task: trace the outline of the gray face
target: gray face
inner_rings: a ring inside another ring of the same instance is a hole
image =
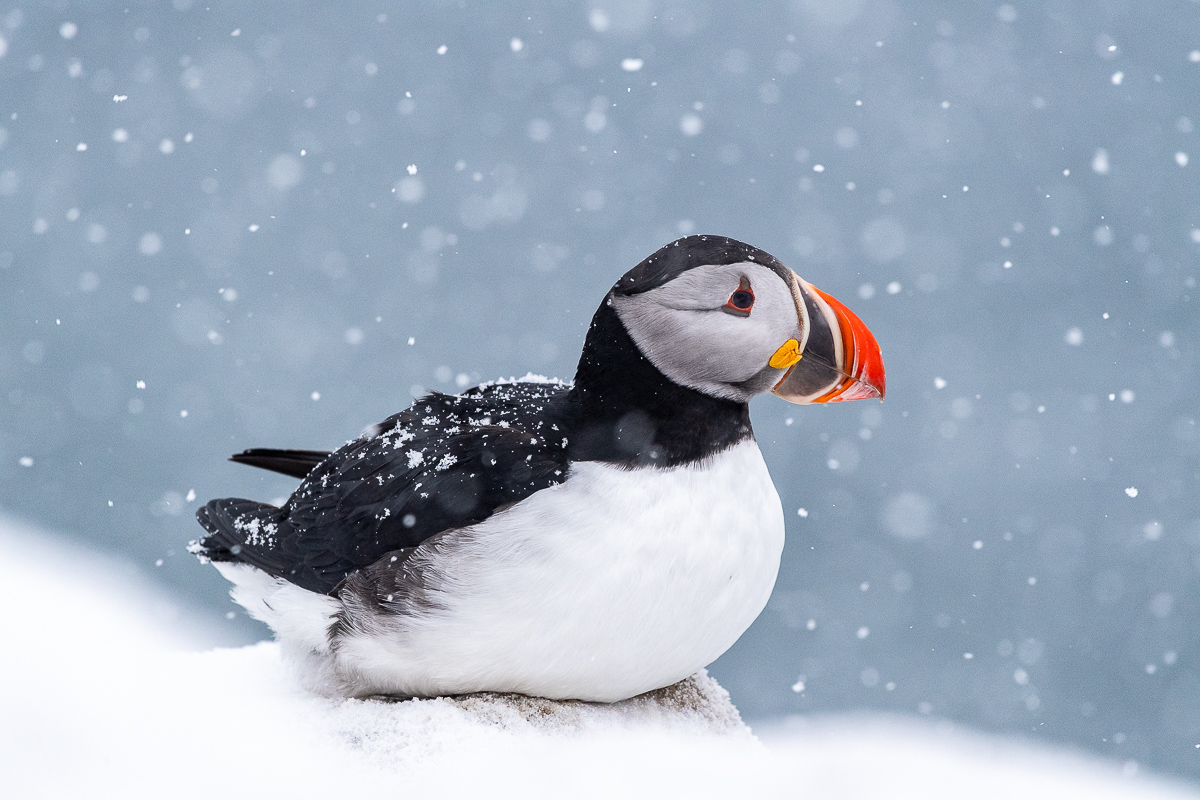
[[[790,338],[803,343],[800,316],[790,287],[778,273],[760,264],[747,262],[725,265],[710,265],[693,268],[667,283],[650,291],[628,296],[614,295],[610,301],[639,349],[655,367],[674,382],[720,398],[744,402],[755,395],[770,390],[786,371],[767,365],[773,354]],[[753,304],[748,313],[740,312],[731,301],[735,292],[748,290],[753,293]]]

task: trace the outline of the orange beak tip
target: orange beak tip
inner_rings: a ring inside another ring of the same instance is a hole
[[[830,305],[837,317],[843,334],[846,373],[851,380],[839,394],[830,400],[838,402],[876,397],[882,401],[886,394],[886,375],[880,346],[874,336],[864,322],[846,306],[835,298],[819,289],[811,287]]]

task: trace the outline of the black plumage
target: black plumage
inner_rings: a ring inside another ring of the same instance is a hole
[[[393,552],[416,546],[439,533],[476,523],[540,490],[565,481],[572,462],[600,461],[623,466],[673,466],[700,461],[753,436],[747,404],[710,396],[670,381],[642,355],[610,303],[613,295],[647,292],[695,266],[753,261],[783,269],[771,255],[729,238],[694,236],[669,244],[631,270],[615,285],[592,319],[573,385],[528,382],[488,384],[455,396],[433,393],[334,452],[250,449],[232,460],[305,478],[282,508],[243,499],[214,499],[196,513],[208,535],[194,545],[195,552],[212,560],[247,563],[311,591],[334,594],[346,577]]]
[[[253,448],[231,456],[229,460],[235,462],[257,467],[303,479],[315,467],[329,455],[329,451],[287,449]]]
[[[752,436],[748,405],[744,403],[712,397],[669,380],[641,353],[607,299],[594,315],[576,372],[573,389],[564,400],[574,438],[569,454],[572,461],[599,461],[634,466],[668,467],[698,461]]]
[[[614,293],[630,295],[641,293],[661,286],[697,266],[731,264],[748,261],[760,264],[776,272],[787,281],[787,268],[774,256],[754,246],[726,237],[703,235],[694,235],[677,240],[663,247],[645,259],[619,279],[613,289]]]
[[[433,393],[377,426],[374,433],[348,443],[320,462],[281,508],[240,499],[215,499],[198,511],[198,519],[209,533],[199,544],[198,551],[212,560],[247,563],[310,590],[331,593],[346,575],[398,549],[415,546],[439,532],[479,522],[499,509],[566,478],[568,438],[547,412],[551,402],[569,391],[558,384],[511,383],[481,386],[457,397]]]

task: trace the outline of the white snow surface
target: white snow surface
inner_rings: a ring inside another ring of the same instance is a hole
[[[1076,753],[901,718],[844,717],[797,720],[763,729],[761,742],[741,723],[723,690],[703,674],[662,692],[610,706],[491,695],[394,703],[320,698],[304,692],[287,672],[273,643],[195,653],[188,645],[203,638],[199,627],[129,568],[0,516],[0,618],[6,641],[0,664],[0,798],[122,797],[223,798],[371,797],[678,797],[883,798],[1086,798],[1090,800],[1200,798],[1189,788]]]

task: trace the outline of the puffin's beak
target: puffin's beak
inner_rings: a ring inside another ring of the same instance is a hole
[[[791,273],[796,278],[792,286],[799,321],[800,338],[789,340],[771,358],[769,366],[788,369],[772,392],[790,402],[801,404],[835,402],[872,398],[883,399],[886,391],[885,371],[879,346],[874,336],[862,321],[839,301]]]

